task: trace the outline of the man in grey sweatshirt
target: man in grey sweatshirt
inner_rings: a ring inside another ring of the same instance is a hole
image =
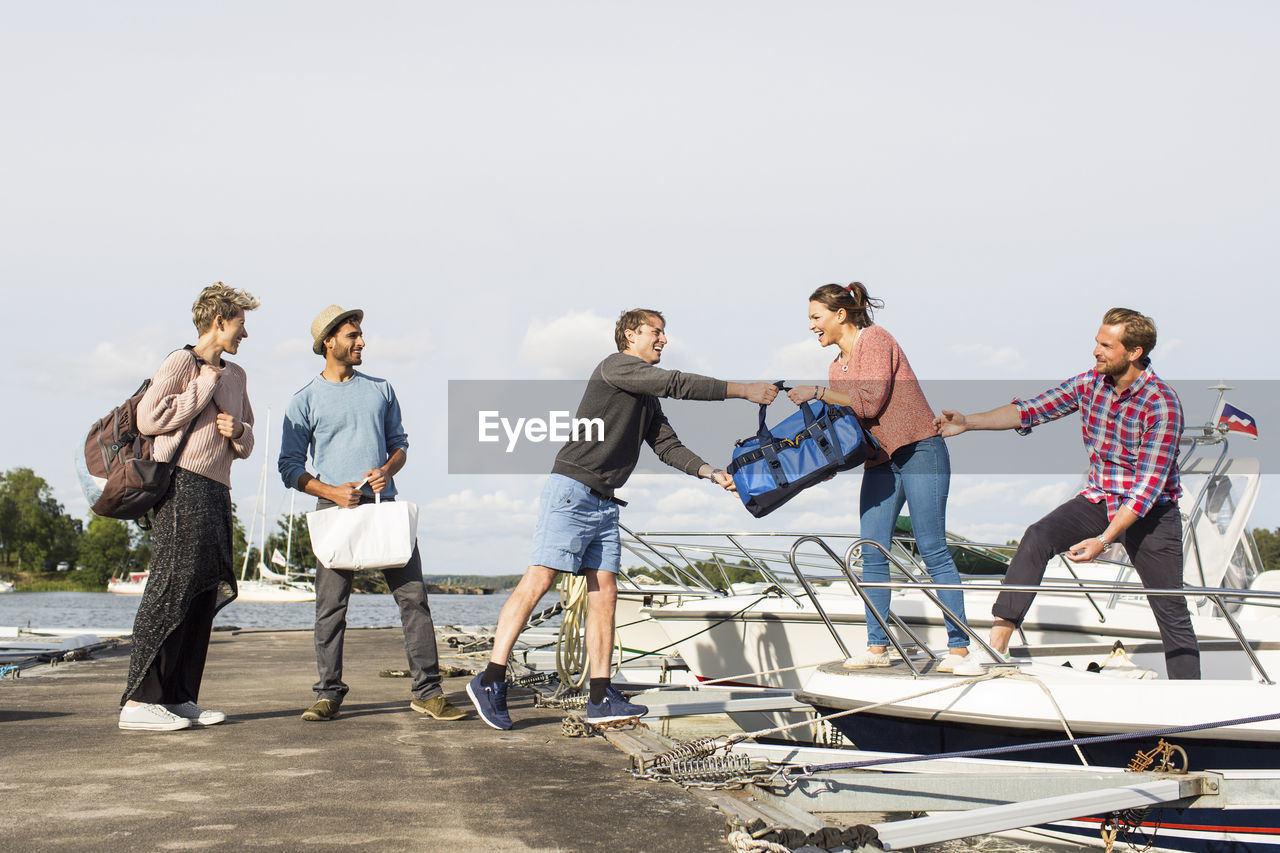
[[[588,591],[587,647],[591,673],[587,712],[588,722],[602,723],[643,715],[648,708],[630,703],[610,685],[617,575],[620,569],[619,507],[625,504],[613,495],[635,470],[642,444],[648,444],[663,462],[692,476],[710,480],[730,491],[735,491],[732,476],[711,466],[682,444],[661,409],[658,397],[709,401],[739,398],[766,405],[776,397],[777,387],[767,382],[741,384],[656,367],[666,344],[664,317],[655,310],[635,309],[621,314],[614,331],[618,352],[605,358],[594,370],[577,411],[577,418],[603,421],[603,432],[571,439],[559,452],[542,494],[531,564],[502,610],[488,667],[469,682],[466,690],[482,719],[494,729],[512,728],[506,701],[506,662],[532,610],[562,573],[584,574]]]

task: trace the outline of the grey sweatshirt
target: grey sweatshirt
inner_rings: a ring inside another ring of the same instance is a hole
[[[588,440],[584,437],[568,441],[557,455],[552,472],[572,478],[611,498],[615,490],[625,484],[637,463],[642,443],[647,443],[664,463],[694,476],[705,462],[682,444],[661,410],[657,397],[699,400],[722,400],[726,398],[727,382],[709,377],[658,368],[633,355],[615,353],[605,358],[593,371],[576,414],[579,419],[600,418],[604,423],[603,440]]]

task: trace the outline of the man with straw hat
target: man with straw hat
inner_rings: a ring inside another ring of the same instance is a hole
[[[325,370],[292,396],[286,412],[278,468],[286,485],[318,498],[317,509],[335,506],[352,508],[375,499],[393,500],[397,492],[393,478],[407,460],[408,439],[402,425],[400,406],[390,382],[358,372],[365,343],[362,334],[363,311],[330,304],[312,322],[313,352],[325,357]],[[410,709],[441,720],[458,720],[465,714],[443,696],[433,625],[417,547],[406,566],[382,571],[400,610],[412,683]],[[308,722],[334,720],[348,688],[341,678],[346,616],[354,572],[317,567],[315,641],[319,679],[313,687],[318,699],[301,717]],[[314,475],[306,466],[309,449]]]

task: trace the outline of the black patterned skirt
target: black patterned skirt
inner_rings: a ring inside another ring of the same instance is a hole
[[[215,612],[236,598],[237,590],[232,564],[232,509],[228,486],[178,467],[166,495],[156,507],[152,538],[152,553],[147,583],[135,618],[128,682],[121,702],[129,699],[154,661],[164,641],[185,619],[194,597],[216,589]]]

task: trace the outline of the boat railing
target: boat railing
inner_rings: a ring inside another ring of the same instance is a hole
[[[1001,555],[992,558],[1002,560],[1007,564],[1018,545],[983,543],[948,538],[947,544],[949,548],[956,548],[984,556],[992,556],[991,551]],[[1118,569],[1117,580],[1122,580],[1125,573],[1132,568],[1129,564],[1102,558],[1094,561],[1103,564],[1115,565]],[[1106,623],[1106,615],[1092,593],[1088,593],[1085,597],[1098,616],[1100,622]],[[1063,558],[1059,562],[1070,576],[1070,580],[1083,581],[1071,563]],[[905,553],[910,557],[912,565],[918,572],[928,571],[921,561],[910,550],[904,548]],[[892,538],[896,544],[908,543],[917,544],[914,536],[896,535]],[[1111,601],[1107,607],[1114,607],[1115,602]],[[1002,555],[1008,551],[1008,558]]]
[[[868,618],[874,618],[914,675],[920,675],[922,671],[886,620],[872,604],[865,590],[871,588],[917,588],[968,636],[991,655],[994,660],[998,654],[937,596],[936,591],[953,587],[921,579],[895,558],[891,551],[874,540],[860,537],[848,545],[844,560],[820,537],[813,535],[799,537],[791,546],[788,562],[816,611],[845,657],[850,657],[849,652],[830,618],[825,611],[814,588],[799,565],[798,556],[800,548],[807,543],[816,544],[841,570],[852,590],[863,602]],[[889,563],[908,580],[904,583],[867,583],[860,580],[853,568],[862,547],[875,547],[884,554]],[[936,663],[940,658],[906,623],[890,611],[887,615],[897,629],[911,638],[912,644],[926,653]],[[964,585],[953,585],[962,589]]]
[[[723,596],[729,593],[731,586],[728,570],[747,568],[757,571],[767,584],[799,607],[800,601],[791,562],[815,573],[834,564],[825,556],[792,555],[787,546],[798,535],[793,532],[735,532],[679,531],[635,532],[622,524],[622,547],[645,565],[642,569],[691,595],[702,597]],[[948,547],[1005,563],[1016,545],[973,541],[948,535]],[[897,564],[909,565],[921,576],[926,570],[918,555],[914,535],[898,533],[893,536],[891,550]],[[843,546],[860,538],[858,533],[814,533],[816,537]],[[630,575],[635,572],[624,569],[620,577],[622,583],[637,591],[648,592],[646,585]],[[1048,581],[1080,582],[1081,578],[1070,563],[1061,561],[1069,577],[1048,576]],[[810,583],[843,582],[842,568],[827,576],[808,575]],[[1087,597],[1101,623],[1108,619],[1091,592]],[[999,576],[983,573],[965,575],[971,582]],[[1107,560],[1098,560],[1122,571],[1128,570],[1129,565]],[[719,584],[708,577],[708,572],[719,576]],[[781,540],[786,544],[770,545]]]
[[[636,532],[622,525],[622,547],[637,558],[654,573],[693,594],[704,596],[719,596],[727,594],[732,586],[728,570],[747,568],[758,572],[767,584],[801,606],[786,568],[788,557],[786,545],[796,534],[788,532],[688,532],[684,531]],[[855,533],[820,534],[833,540],[850,541],[859,538]],[[703,569],[712,565],[720,577],[721,584],[713,583]],[[624,569],[623,582],[643,591],[644,585],[629,577]],[[782,544],[772,547],[766,544],[781,540]],[[820,567],[816,562],[806,567],[815,569]]]
[[[1202,487],[1198,490],[1191,509],[1188,513],[1183,538],[1183,550],[1194,555],[1196,563],[1196,569],[1202,586],[1207,585],[1204,568],[1204,560],[1197,530],[1200,517],[1204,514],[1206,501],[1211,488],[1228,461],[1229,442],[1226,437],[1213,431],[1208,427],[1203,427],[1204,435],[1184,435],[1181,443],[1187,445],[1187,452],[1179,471],[1184,475],[1192,469],[1192,464],[1198,452],[1203,448],[1217,446],[1219,450]]]
[[[941,601],[936,592],[947,590],[972,591],[972,585],[936,583],[909,570],[878,542],[864,538],[851,542],[842,560],[818,535],[805,535],[796,539],[790,550],[790,565],[816,612],[827,628],[841,652],[848,658],[848,649],[822,605],[817,593],[798,561],[799,549],[806,544],[815,544],[838,566],[853,592],[863,601],[868,619],[874,618],[889,639],[895,650],[915,676],[923,674],[917,659],[907,651],[907,644],[919,649],[932,661],[937,662],[941,657],[890,609],[888,619],[899,632],[909,637],[912,642],[904,644],[885,618],[872,604],[866,591],[870,589],[917,590],[995,661],[1001,657],[978,633]],[[1137,582],[1080,580],[1070,583],[1044,583],[1037,585],[1000,584],[998,588],[1002,591],[1075,595],[1103,594],[1208,598],[1216,605],[1240,647],[1264,684],[1274,683],[1237,621],[1229,611],[1228,602],[1251,601],[1268,606],[1280,606],[1280,592],[1265,590],[1246,590],[1215,587],[1149,588]],[[861,548],[877,548],[906,580],[877,582],[863,581],[852,568],[860,558]]]

